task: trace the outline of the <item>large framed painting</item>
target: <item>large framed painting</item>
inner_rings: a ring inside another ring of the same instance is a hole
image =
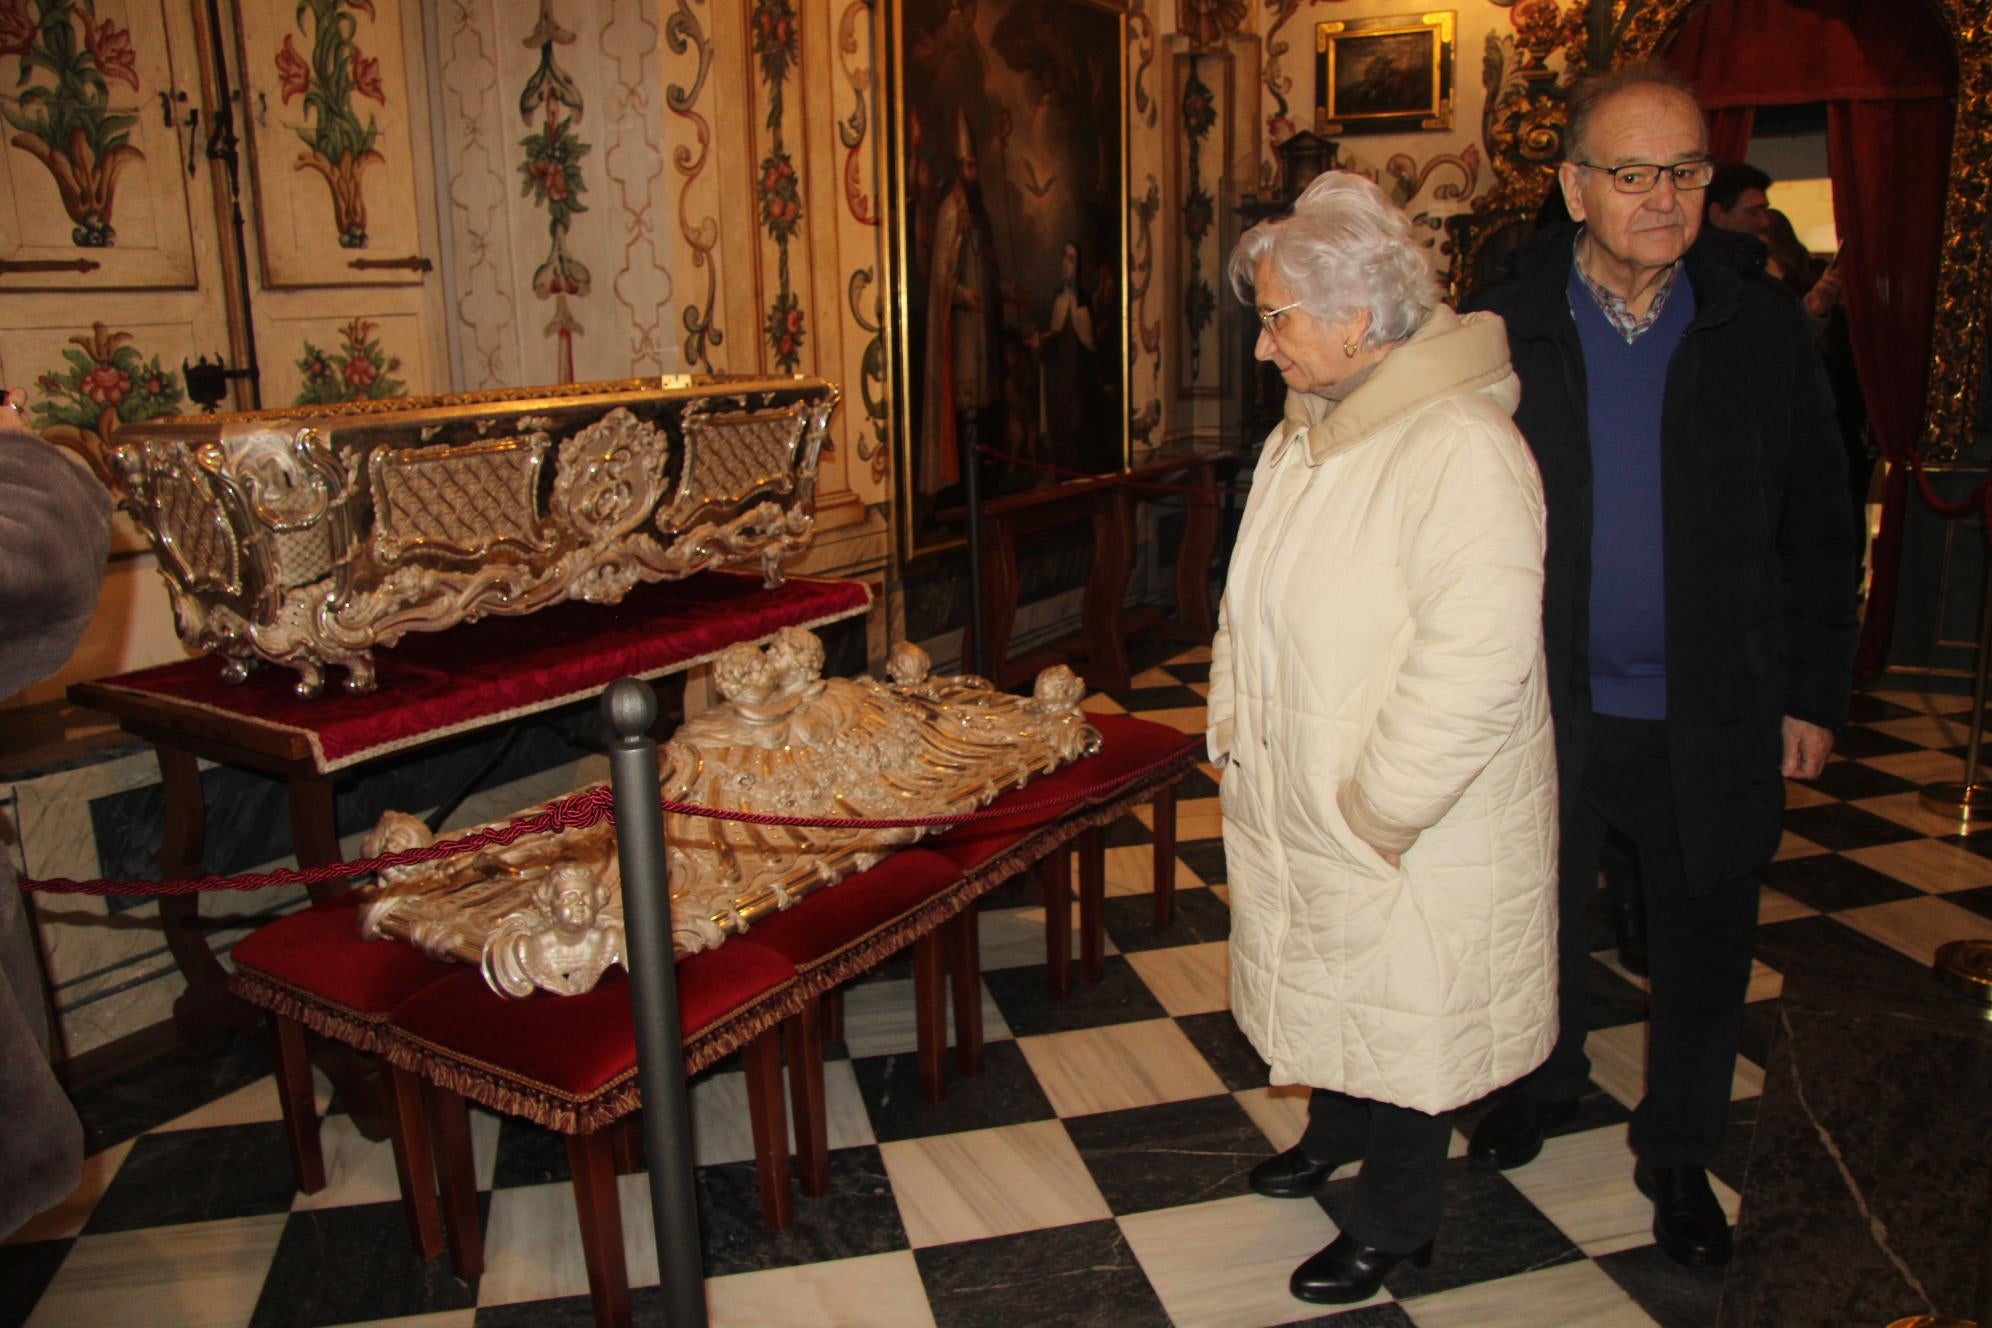
[[[881,18],[891,65],[886,119],[892,290],[890,348],[902,548],[909,557],[950,545],[961,536],[965,455],[976,454],[984,499],[1123,469],[1128,457],[1126,15],[1108,0],[890,0]]]
[[[1453,76],[1456,10],[1323,22],[1316,27],[1316,132],[1325,136],[1451,129],[1453,109]]]

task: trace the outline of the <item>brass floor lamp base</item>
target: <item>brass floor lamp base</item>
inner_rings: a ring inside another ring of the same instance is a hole
[[[1981,825],[1992,820],[1992,786],[1982,783],[1942,782],[1924,786],[1919,792],[1918,799],[1922,808],[1937,815],[1957,820],[1962,825]]]

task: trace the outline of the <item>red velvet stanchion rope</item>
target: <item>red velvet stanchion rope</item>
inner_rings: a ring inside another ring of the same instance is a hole
[[[184,877],[166,881],[78,881],[70,878],[20,879],[20,889],[32,893],[137,896],[173,896],[207,892],[255,890],[290,884],[310,885],[377,873],[383,869],[451,857],[485,847],[508,845],[526,836],[583,828],[614,820],[613,799],[608,787],[600,787],[559,800],[534,813],[457,838],[353,861],[303,869],[285,869],[229,876]],[[1114,793],[1180,758],[1196,739],[1187,737],[1180,747],[1117,779],[1063,795],[999,808],[989,808],[949,815],[879,819],[823,818],[727,809],[663,800],[660,808],[667,814],[771,826],[859,829],[927,828],[959,825],[1069,807]]]
[[[1063,480],[1078,480],[1111,481],[1120,487],[1160,494],[1201,494],[1250,496],[1251,488],[1235,486],[1205,486],[1132,480],[1109,473],[1104,474],[1074,470],[1001,450],[989,445],[978,445],[977,450],[980,455],[1029,469],[1051,474]]]
[[[1966,498],[1956,503],[1946,503],[1936,496],[1925,473],[1920,455],[1912,451],[1908,459],[1920,495],[1928,507],[1940,516],[1951,519],[1967,516],[1976,511],[1981,514],[1981,533],[1992,550],[1992,479],[1980,481]]]

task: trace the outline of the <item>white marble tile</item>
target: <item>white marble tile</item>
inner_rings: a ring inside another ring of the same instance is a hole
[[[1211,662],[1211,653],[1208,645],[1199,645],[1187,649],[1180,653],[1169,658],[1165,663],[1164,667],[1175,664],[1207,664]]]
[[[1751,975],[1745,994],[1746,1004],[1775,999],[1782,995],[1782,974],[1772,969],[1761,961],[1753,959]]]
[[[1154,878],[1154,846],[1150,844],[1112,847],[1105,849],[1105,895],[1110,896],[1153,894]],[[1179,858],[1175,862],[1175,886],[1179,890],[1203,887],[1204,883],[1194,870]]]
[[[1060,1116],[1072,1116],[1214,1095],[1224,1091],[1223,1085],[1173,1020],[1162,1019],[1022,1038],[1018,1042],[1049,1101]]]
[[[1854,801],[1851,805],[1875,814],[1924,835],[1953,835],[1959,833],[1961,826],[1956,818],[1930,811],[1922,806],[1917,792],[1912,791]]]
[[[1245,1195],[1194,1205],[1163,1209],[1121,1217],[1118,1224],[1176,1328],[1251,1328],[1317,1318],[1323,1309],[1291,1298],[1286,1286],[1293,1268],[1335,1238],[1337,1228],[1318,1205]],[[1388,1293],[1380,1291],[1375,1301],[1388,1301]]]
[[[335,1328],[474,1328],[476,1316],[476,1306],[461,1309],[388,1319],[349,1323],[335,1326]]]
[[[1220,941],[1134,952],[1125,957],[1170,1016],[1184,1016],[1228,1009],[1229,944]]]
[[[1207,729],[1206,707],[1199,705],[1194,707],[1162,709],[1140,712],[1140,718],[1170,726],[1187,735],[1203,735]]]
[[[79,1237],[26,1322],[28,1328],[104,1328],[108,1325],[143,1325],[147,1328],[239,1328],[251,1319],[287,1216],[283,1213]]]
[[[1131,676],[1129,687],[1135,689],[1173,687],[1180,685],[1181,681],[1161,668],[1150,668]]]
[[[275,1079],[273,1075],[265,1077],[199,1107],[156,1128],[156,1132],[184,1130],[275,1121],[282,1120],[282,1110]],[[317,1114],[323,1116],[331,1102],[331,1086],[321,1073],[314,1071],[314,1104]]]
[[[1266,1135],[1272,1153],[1282,1152],[1298,1143],[1306,1125],[1309,1089],[1299,1084],[1256,1088],[1234,1092],[1233,1097]]]
[[[1969,740],[1968,713],[1952,713],[1922,715],[1876,722],[1865,726],[1871,730],[1930,748],[1947,748],[1963,744]],[[1963,709],[1968,712],[1968,700]]]
[[[1081,704],[1081,709],[1086,712],[1097,714],[1127,714],[1126,708],[1105,693],[1094,693],[1086,698]]]
[[[706,1281],[707,1311],[712,1328],[761,1328],[778,1324],[786,1328],[931,1328],[934,1322],[913,1254],[910,1250],[711,1278]]]
[[[978,938],[980,967],[984,973],[1006,968],[1039,965],[1046,962],[1045,911],[1041,904],[1016,908],[982,910],[978,915]],[[1082,937],[1076,923],[1076,903],[1073,907],[1074,924],[1070,934],[1070,957],[1076,959],[1080,956]],[[1103,954],[1119,954],[1111,938],[1105,937]]]
[[[1061,1121],[1051,1121],[902,1140],[879,1147],[911,1246],[918,1248],[1108,1218],[1112,1214]]]
[[[1829,851],[1823,847],[1785,830],[1782,834],[1779,847],[1774,855],[1775,862],[1821,855]]]
[[[1644,1093],[1647,1025],[1642,1022],[1591,1031],[1586,1040],[1586,1051],[1591,1061],[1591,1079],[1628,1108],[1636,1107]],[[1763,1069],[1744,1056],[1738,1055],[1732,1076],[1731,1101],[1761,1095],[1763,1082]]]
[[[369,1141],[362,1136],[348,1115],[340,1114],[324,1118],[320,1130],[320,1144],[325,1164],[326,1186],[315,1194],[297,1194],[292,1205],[294,1211],[320,1210],[360,1204],[399,1202],[400,1192],[391,1140]],[[470,1122],[473,1156],[485,1185],[495,1165],[499,1126],[498,1118],[488,1113],[471,1113]]]
[[[1781,922],[1814,915],[1818,911],[1769,886],[1763,886],[1760,891],[1759,912],[1759,925]]]
[[[1408,1305],[1418,1328],[1537,1328],[1547,1322],[1591,1328],[1655,1328],[1655,1323],[1603,1269],[1588,1261],[1580,1261],[1420,1297]],[[1442,1232],[1436,1258],[1445,1258]]]
[[[751,1160],[755,1157],[744,1072],[735,1071],[700,1078],[690,1089],[696,1166]],[[875,1140],[851,1062],[840,1059],[823,1064],[829,1149],[867,1145]],[[790,1129],[793,1121],[786,1102],[793,1100],[791,1092],[773,1106]]]
[[[1627,1126],[1623,1124],[1550,1138],[1536,1162],[1503,1174],[1532,1204],[1557,1224],[1566,1236],[1592,1257],[1652,1243],[1653,1204],[1639,1192],[1632,1176],[1636,1159],[1627,1142]],[[1729,1221],[1735,1223],[1740,1205],[1738,1194],[1713,1175],[1710,1182]]]
[[[1902,842],[1844,851],[1841,855],[1929,893],[1938,894],[1992,884],[1992,860],[1951,842],[1935,839],[1917,839]]]
[[[1921,897],[1845,910],[1832,915],[1835,920],[1885,944],[1921,964],[1931,964],[1939,947],[1952,940],[1977,939],[1992,936],[1992,920],[1938,897]]]
[[[1219,838],[1222,834],[1221,798],[1212,797],[1181,799],[1176,803],[1176,833],[1178,842]],[[1146,827],[1153,829],[1153,804],[1142,804],[1134,809],[1133,815]]]
[[[588,1283],[571,1183],[513,1187],[492,1191],[486,1223],[486,1269],[479,1286],[479,1304],[493,1305],[588,1294]],[[659,1280],[650,1213],[646,1173],[618,1177],[618,1194],[629,1283],[632,1287],[653,1285]]]
[[[1861,763],[1921,784],[1961,781],[1965,766],[1962,758],[1945,752],[1928,750],[1922,750],[1880,756],[1861,758]]]
[[[128,1140],[85,1158],[78,1186],[64,1199],[32,1218],[12,1235],[0,1240],[0,1245],[69,1238],[81,1231],[131,1149],[135,1140]]]
[[[1953,713],[1970,709],[1970,698],[1964,695],[1910,687],[1868,693],[1878,699],[1910,709],[1928,713]]]
[[[845,1042],[852,1058],[909,1053],[917,1049],[916,1015],[912,979],[855,983],[845,988]],[[1006,1039],[1013,1035],[986,987],[982,989],[982,1023],[985,1042]],[[954,1045],[952,1012],[946,1022],[947,1045]]]

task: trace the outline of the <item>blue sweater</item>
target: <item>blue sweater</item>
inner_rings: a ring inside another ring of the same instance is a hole
[[[1593,481],[1589,642],[1592,707],[1596,713],[1653,721],[1666,718],[1666,628],[1662,480],[1662,414],[1667,373],[1672,357],[1695,313],[1694,298],[1685,274],[1678,275],[1657,321],[1630,344],[1611,326],[1573,265],[1570,277],[1570,300],[1586,368],[1588,422]]]

